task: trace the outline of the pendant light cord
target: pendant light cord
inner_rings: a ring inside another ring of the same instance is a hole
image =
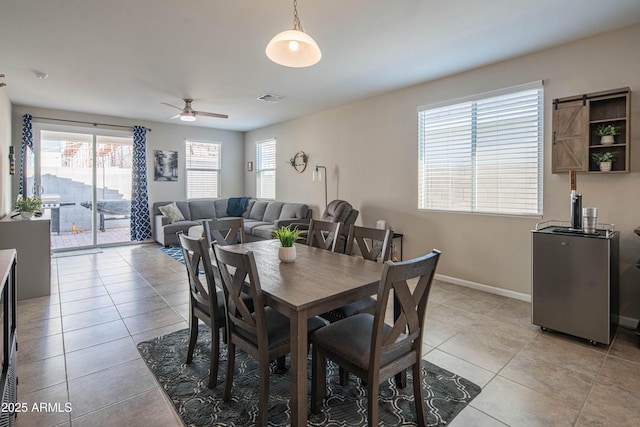
[[[293,0],[294,10],[294,28],[292,29],[299,31],[304,32],[298,16],[297,7],[297,0]]]

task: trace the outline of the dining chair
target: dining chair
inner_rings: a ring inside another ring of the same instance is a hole
[[[346,254],[355,256],[359,255],[366,260],[384,262],[390,259],[392,236],[393,231],[351,225],[348,236]],[[320,315],[331,323],[363,312],[374,313],[376,305],[376,299],[369,297],[345,305],[341,307]]]
[[[214,269],[204,237],[196,238],[187,236],[181,230],[177,234],[187,270],[190,294],[189,303],[189,340],[186,364],[191,363],[195,346],[197,340],[199,319],[209,326],[211,333],[211,346],[210,371],[208,387],[213,389],[217,384],[217,375],[219,363],[219,329],[224,328],[226,321],[224,302],[224,295],[222,290],[217,290],[215,283]],[[204,272],[204,284],[200,272],[201,265]]]
[[[330,222],[311,219],[309,225],[307,236],[306,244],[310,246],[316,247],[334,252],[338,240],[341,223],[337,222]]]
[[[313,413],[318,413],[326,393],[326,358],[333,361],[367,383],[367,392],[368,426],[378,426],[378,404],[379,384],[412,366],[414,402],[416,406],[417,424],[424,427],[426,423],[423,399],[421,362],[422,358],[423,328],[429,293],[440,254],[435,248],[430,254],[411,260],[395,263],[389,261],[385,263],[377,293],[377,304],[374,314],[362,313],[331,324],[313,333],[311,337],[312,345],[312,375],[311,408]],[[394,299],[395,312],[393,325],[385,324],[385,315],[390,299]],[[414,291],[409,287],[407,280],[418,278]]]
[[[207,241],[207,247],[211,247],[211,243],[215,240],[221,245],[227,245],[247,242],[246,241],[246,237],[243,218],[235,218],[231,219],[209,220],[203,221],[204,232],[203,234]]]
[[[358,210],[354,209],[352,205],[348,202],[343,200],[332,200],[327,206],[325,210],[321,215],[320,220],[328,222],[337,222],[341,223],[339,235],[334,248],[334,252],[344,253],[350,225],[354,224],[359,214]],[[306,234],[306,232],[309,228],[309,223],[301,223],[297,222],[291,224],[291,228],[298,228],[298,230]]]
[[[227,336],[228,348],[226,381],[223,397],[226,401],[230,399],[234,373],[235,353],[236,346],[257,360],[259,364],[259,411],[257,424],[263,426],[267,425],[269,386],[269,362],[276,359],[283,360],[284,356],[290,352],[290,322],[288,317],[279,313],[270,307],[265,307],[260,280],[253,252],[249,251],[239,252],[231,250],[214,242],[213,246],[215,259],[221,275],[227,312]],[[307,322],[308,335],[326,325],[320,318],[314,317]],[[255,310],[252,314],[240,294],[248,286]]]
[[[354,256],[358,255],[367,260],[384,262],[390,259],[391,251],[392,236],[393,232],[388,229],[380,229],[351,225],[346,244],[346,254]],[[374,313],[377,303],[376,299],[371,297],[367,297],[321,314],[320,316],[332,323],[360,313]],[[339,372],[340,384],[344,386],[348,381],[348,372],[340,366]]]

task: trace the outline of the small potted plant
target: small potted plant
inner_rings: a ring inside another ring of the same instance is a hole
[[[36,212],[41,210],[42,203],[42,199],[38,197],[34,196],[33,197],[19,198],[15,201],[14,206],[14,210],[20,212],[22,218],[28,220],[32,218]]]
[[[607,172],[611,171],[612,163],[617,159],[617,153],[614,151],[606,151],[604,152],[597,152],[592,154],[592,158],[596,164],[598,164],[601,172]]]
[[[620,134],[620,127],[612,124],[606,125],[601,125],[597,128],[596,132],[597,136],[601,136],[601,141],[600,141],[602,145],[613,144],[615,136]]]
[[[279,240],[281,245],[278,255],[280,260],[285,263],[290,263],[295,261],[296,255],[296,249],[294,244],[300,236],[300,231],[296,228],[292,229],[288,226],[283,226],[278,229],[273,231],[273,237]]]

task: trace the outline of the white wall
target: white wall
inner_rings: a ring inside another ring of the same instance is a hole
[[[273,137],[277,138],[277,200],[308,202],[314,206],[314,216],[318,216],[324,206],[324,187],[311,181],[311,174],[314,164],[326,165],[329,171],[329,200],[337,198],[349,200],[361,213],[358,223],[373,227],[377,219],[385,219],[394,230],[404,233],[404,258],[418,256],[436,247],[444,251],[438,269],[440,274],[525,295],[530,295],[531,269],[530,232],[540,220],[569,220],[569,176],[551,174],[551,133],[552,99],[629,86],[632,92],[631,173],[614,175],[578,174],[578,191],[583,194],[583,206],[599,207],[599,222],[614,223],[621,234],[621,314],[633,318],[640,316],[640,270],[634,267],[640,255],[640,239],[632,230],[640,225],[640,51],[637,45],[640,38],[640,24],[628,28],[445,78],[400,90],[247,133],[245,139],[245,161],[255,160],[255,141]],[[544,219],[418,211],[417,206],[417,111],[419,106],[530,82],[543,79],[545,85],[544,164]],[[310,155],[310,166],[304,174],[298,174],[285,163],[299,149]],[[255,194],[255,173],[245,170],[245,194]],[[438,58],[424,58],[432,62]]]
[[[155,201],[174,200],[182,200],[186,199],[185,140],[190,139],[215,142],[221,142],[222,149],[221,197],[227,197],[243,195],[244,187],[244,177],[241,166],[244,156],[243,133],[199,127],[121,118],[31,107],[16,104],[13,108],[13,143],[18,153],[21,142],[22,116],[27,113],[33,116],[60,119],[84,121],[129,126],[140,125],[152,129],[147,134],[147,173],[150,208]],[[179,180],[174,182],[154,181],[153,167],[154,161],[154,153],[156,149],[178,151],[180,164],[178,173]],[[18,187],[18,174],[13,181],[13,193],[17,195]],[[58,124],[62,122],[50,122]]]
[[[7,214],[11,208],[11,181],[9,173],[9,161],[8,156],[11,143],[11,105],[7,95],[5,88],[0,88],[0,218]]]

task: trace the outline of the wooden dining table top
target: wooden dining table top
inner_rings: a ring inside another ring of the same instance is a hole
[[[381,275],[383,264],[370,261],[357,257],[336,253],[302,244],[295,244],[297,255],[294,263],[282,263],[277,256],[280,245],[278,240],[266,240],[228,246],[224,249],[239,252],[249,250],[253,252],[263,293],[275,303],[282,304],[292,311],[311,310],[313,315],[326,311],[324,303],[329,303],[330,309],[340,307],[344,302],[337,305],[328,301],[354,300],[353,294],[375,294]]]

